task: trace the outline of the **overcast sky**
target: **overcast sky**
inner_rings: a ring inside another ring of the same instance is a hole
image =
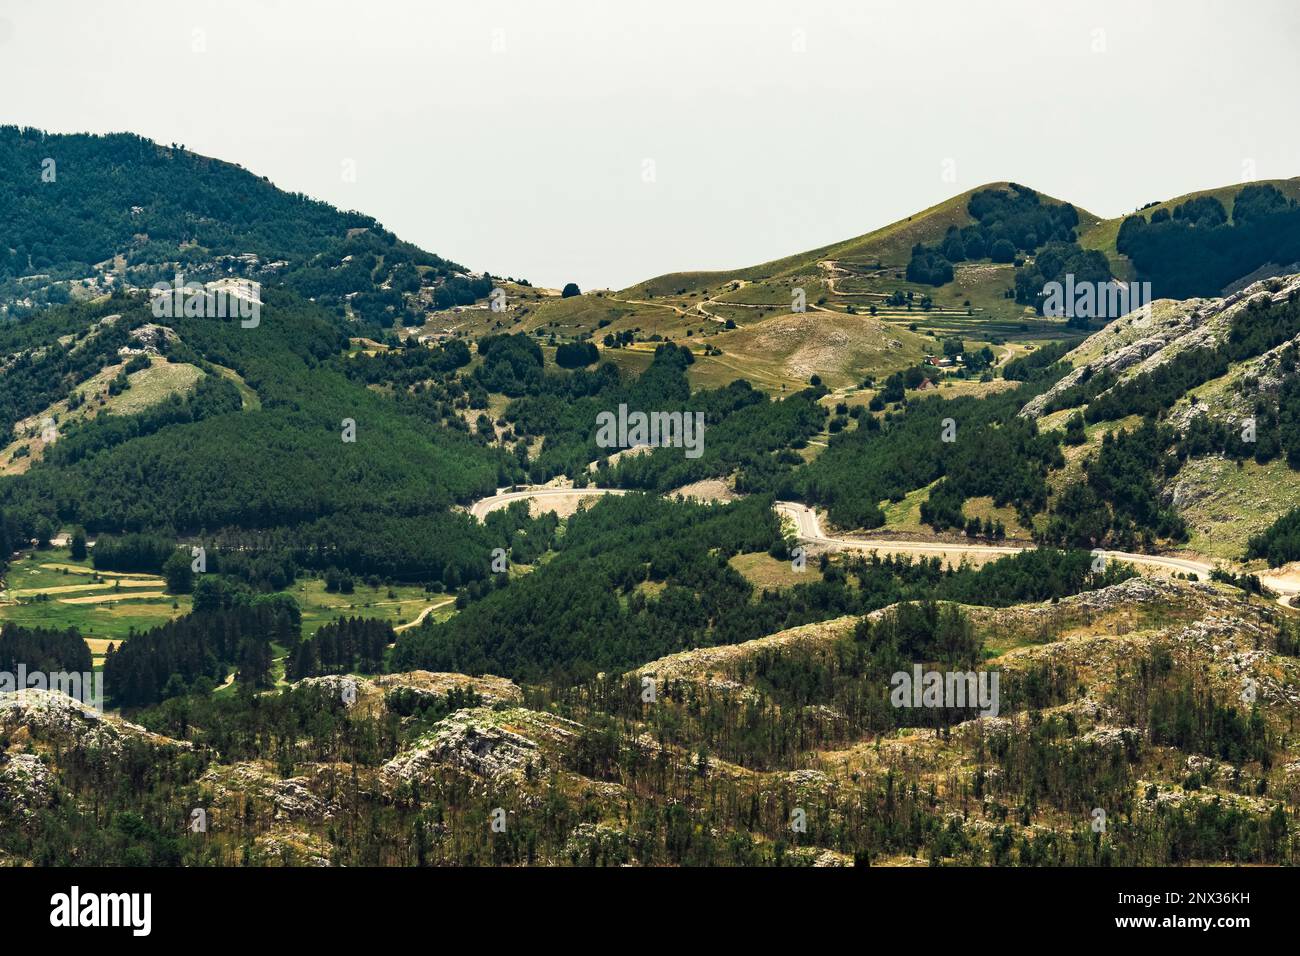
[[[1240,180],[1299,176],[1300,5],[1292,0],[1117,0],[770,2],[762,0],[545,0],[191,2],[187,0],[0,0],[0,121],[63,131],[130,131],[244,165],[280,185],[371,214],[400,236],[466,265],[544,285],[621,286],[667,271],[740,267],[861,234],[986,181],[1014,179],[1107,217],[1180,193]]]

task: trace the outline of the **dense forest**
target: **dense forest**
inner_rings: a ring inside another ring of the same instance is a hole
[[[858,428],[832,436],[825,453],[794,475],[792,482],[802,500],[823,505],[832,521],[844,528],[874,528],[884,523],[881,501],[901,501],[905,495],[943,478],[941,486],[931,491],[925,519],[939,528],[965,525],[960,509],[965,498],[991,494],[998,504],[1009,504],[1029,515],[1046,505],[1045,473],[1062,462],[1056,438],[1039,434],[1034,424],[1016,417],[1024,403],[1052,382],[1046,378],[981,398],[963,396],[949,400],[937,396],[907,400],[905,408],[878,418],[862,418]]]
[[[7,622],[0,630],[0,672],[16,674],[21,664],[29,672],[40,671],[49,674],[61,672],[88,673],[92,670],[91,654],[82,636],[74,629],[58,630],[46,628],[27,628]]]
[[[414,580],[463,580],[486,575],[486,556],[498,543],[467,518],[450,513],[449,507],[486,494],[521,475],[515,458],[443,423],[457,411],[388,399],[347,374],[341,331],[331,315],[289,293],[268,291],[260,327],[241,330],[232,320],[174,319],[177,333],[204,365],[232,368],[259,397],[258,408],[243,408],[232,386],[213,372],[190,398],[169,400],[136,417],[100,416],[86,422],[68,424],[48,460],[0,488],[10,519],[26,534],[37,536],[40,526],[80,525],[92,534],[158,531],[213,538],[236,536],[239,530],[265,532],[261,548],[294,551],[303,566],[337,565]],[[134,297],[116,296],[97,307],[96,314],[120,314],[114,329],[147,321],[149,311]],[[76,375],[56,378],[65,392],[75,388]],[[346,440],[346,420],[355,423],[354,441]]]
[[[344,237],[348,229],[375,227],[375,220],[357,213],[345,213],[298,193],[288,193],[236,165],[200,156],[174,144],[167,147],[133,134],[47,134],[39,130],[0,125],[0,164],[11,187],[0,200],[0,219],[9,224],[11,239],[0,253],[0,278],[78,265],[84,270],[126,248],[135,234],[148,234],[152,243],[166,244],[176,256],[182,244],[197,243],[211,254],[256,253],[270,258],[313,255],[332,239]],[[53,179],[41,176],[46,158],[55,160]]]
[[[224,681],[233,666],[237,683],[257,690],[272,687],[272,643],[293,647],[299,638],[301,619],[295,602],[286,595],[270,595],[243,602],[204,608],[197,600],[195,612],[138,634],[133,631],[120,645],[110,648],[104,663],[105,682],[116,705],[129,707],[146,705],[194,691],[207,693]]]
[[[336,621],[324,625],[311,637],[294,645],[285,664],[286,679],[292,681],[323,674],[370,673],[381,671],[387,646],[396,640],[391,624],[375,620],[341,617]]]
[[[1300,559],[1300,508],[1293,508],[1280,517],[1264,531],[1248,540],[1247,558],[1265,558],[1270,566],[1276,567]]]
[[[1117,235],[1117,250],[1132,259],[1141,278],[1152,282],[1156,297],[1182,298],[1219,295],[1233,281],[1268,263],[1284,266],[1300,261],[1300,207],[1269,183],[1243,186],[1233,198],[1231,218],[1221,201],[1210,195],[1195,197],[1175,206],[1172,211],[1162,206],[1148,216],[1140,212],[1125,219]]]
[[[412,301],[423,296],[439,309],[474,302],[491,292],[492,279],[398,239],[373,218],[275,187],[270,181],[229,163],[196,154],[177,144],[162,145],[132,134],[49,134],[36,129],[0,125],[0,169],[11,186],[0,199],[0,216],[11,238],[0,249],[0,289],[12,293],[9,305],[18,316],[33,314],[16,300],[34,299],[46,305],[69,302],[68,280],[95,279],[111,290],[128,281],[139,288],[173,279],[178,272],[205,281],[235,273],[287,288],[376,329],[417,322],[420,311]],[[112,260],[119,255],[125,260],[124,271]]]
[[[935,246],[915,245],[907,270],[907,279],[939,286],[952,280],[954,263],[987,259],[995,263],[1011,263],[1019,253],[1032,253],[1048,243],[1074,243],[1078,212],[1069,204],[1044,203],[1040,195],[1033,190],[1012,182],[1007,189],[980,190],[972,194],[967,204],[967,211],[975,222],[965,227],[950,226],[943,240]]]
[[[787,552],[768,499],[757,495],[729,505],[702,505],[631,494],[605,498],[570,519],[553,558],[522,578],[497,577],[502,585],[442,624],[427,624],[401,635],[392,658],[392,668],[503,674],[520,679],[585,678],[598,671],[630,667],[653,658],[696,647],[740,643],[792,626],[851,613],[864,613],[910,597],[930,595],[993,605],[1053,598],[1123,579],[1128,572],[1119,565],[1093,575],[1088,554],[1046,550],[1007,557],[976,570],[941,570],[938,561],[869,558],[837,564],[786,591],[757,589],[728,563],[735,554],[758,551]]]

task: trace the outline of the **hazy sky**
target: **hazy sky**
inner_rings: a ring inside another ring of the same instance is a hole
[[[1011,178],[1108,217],[1188,191],[1247,179],[1300,176],[1300,130],[1294,97],[1300,86],[1300,4],[1292,0],[1192,0],[773,2],[754,0],[363,2],[190,2],[186,0],[0,0],[0,121],[63,131],[132,131],[241,164],[285,187],[371,214],[402,237],[469,266],[545,285],[620,286],[667,271],[740,267],[863,233],[984,182]]]

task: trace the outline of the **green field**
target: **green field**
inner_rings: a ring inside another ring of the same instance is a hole
[[[88,638],[119,640],[131,631],[150,628],[189,611],[191,601],[187,595],[174,596],[132,597],[132,593],[154,594],[165,589],[162,580],[153,576],[107,572],[97,575],[88,560],[73,561],[65,548],[52,548],[26,554],[11,566],[5,577],[0,619],[31,627],[74,628]],[[130,582],[147,583],[149,587],[129,587]],[[85,599],[104,599],[84,604]]]
[[[189,595],[158,594],[166,588],[162,579],[149,575],[94,571],[88,560],[72,561],[66,548],[52,548],[26,554],[9,568],[0,597],[0,621],[10,621],[26,627],[74,628],[85,637],[98,657],[108,643],[126,638],[131,630],[149,629],[191,610]],[[322,578],[301,578],[290,591],[301,605],[304,637],[312,634],[323,624],[341,616],[385,619],[396,626],[413,621],[426,608],[449,600],[449,594],[427,594],[421,586],[401,585],[370,587],[360,581],[353,595],[327,593]],[[431,613],[433,620],[442,620],[455,612],[452,603]],[[132,591],[153,596],[132,598]]]
[[[383,619],[396,626],[411,622],[427,607],[446,601],[450,594],[427,594],[422,586],[401,585],[370,587],[359,581],[355,593],[348,595],[327,592],[322,578],[300,578],[289,591],[297,599],[302,611],[302,630],[305,637],[313,634],[320,626],[341,616]],[[436,621],[451,615],[452,605],[432,613]]]

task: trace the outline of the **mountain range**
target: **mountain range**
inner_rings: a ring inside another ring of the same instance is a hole
[[[53,692],[0,713],[0,862],[203,864],[1151,864],[1294,861],[1300,639],[1289,602],[1300,585],[1300,179],[1242,184],[1157,202],[1110,221],[1014,182],[990,183],[856,238],[731,272],[675,272],[622,289],[549,289],[465,266],[399,239],[373,218],[290,193],[235,165],[129,135],[60,135],[0,126],[0,222],[0,556],[0,669],[99,671],[111,710],[104,717]],[[998,713],[891,705],[891,677],[919,670],[999,673]],[[1050,315],[1046,287],[1069,283],[1149,282],[1155,301],[1119,315]],[[689,450],[602,439],[597,422],[628,409],[704,421],[703,441]],[[183,276],[202,292],[256,284],[259,321],[189,309],[160,314],[150,289]],[[195,805],[211,823],[198,840],[185,831]]]

